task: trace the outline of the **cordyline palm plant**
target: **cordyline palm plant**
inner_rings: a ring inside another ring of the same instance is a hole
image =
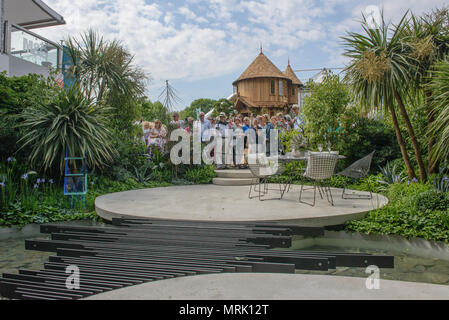
[[[109,131],[105,126],[107,120],[106,115],[107,109],[93,105],[92,99],[86,98],[76,85],[67,90],[61,89],[51,102],[38,104],[25,110],[22,115],[23,119],[21,126],[28,132],[21,138],[22,148],[29,146],[31,150],[29,157],[31,164],[47,171],[52,168],[58,166],[62,174],[64,167],[64,160],[66,153],[70,156],[87,156],[89,167],[101,167],[113,159],[115,152],[111,145],[111,139]]]
[[[432,130],[433,122],[435,119],[435,115],[432,104],[432,97],[434,94],[431,86],[428,85],[432,78],[433,67],[436,62],[443,59],[449,52],[449,7],[439,9],[435,9],[432,13],[419,17],[412,15],[411,20],[406,29],[407,37],[407,44],[409,47],[409,53],[412,70],[412,79],[409,80],[414,84],[413,91],[415,95],[423,95],[425,99],[425,103],[427,116],[427,126],[428,130]],[[427,144],[428,154],[431,155],[435,141],[434,135],[427,136]],[[431,156],[428,163],[428,172],[430,174],[435,172],[436,163]]]
[[[362,22],[363,34],[348,32],[348,36],[343,38],[346,49],[344,55],[351,59],[350,64],[345,68],[346,74],[346,79],[351,85],[356,97],[364,107],[372,109],[382,106],[388,110],[391,115],[398,142],[407,170],[410,179],[415,178],[415,172],[408,156],[405,143],[401,133],[395,109],[396,103],[405,122],[420,170],[420,179],[425,180],[426,174],[419,146],[415,136],[413,128],[402,100],[402,95],[406,94],[410,77],[410,70],[409,59],[404,44],[404,26],[408,23],[405,14],[399,24],[393,28],[385,22],[382,12],[380,25],[375,28],[371,27],[364,16]]]
[[[140,96],[144,94],[146,75],[140,68],[132,65],[133,57],[123,46],[118,40],[106,41],[93,30],[89,30],[81,35],[80,39],[74,38],[69,38],[65,41],[66,45],[66,52],[70,59],[72,65],[69,70],[69,74],[73,75],[80,88],[87,97],[95,99],[95,102],[101,102],[109,93],[113,92],[116,96],[120,95],[132,98]]]
[[[445,57],[447,58],[435,64],[431,82],[427,85],[429,90],[433,91],[432,101],[433,111],[432,115],[435,119],[431,128],[429,131],[431,137],[435,139],[435,144],[430,155],[432,160],[445,162],[449,160],[449,57]]]

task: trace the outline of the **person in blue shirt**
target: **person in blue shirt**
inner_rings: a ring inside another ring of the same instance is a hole
[[[248,117],[246,117],[243,119],[243,123],[244,123],[242,127],[244,133],[246,133],[246,132],[250,127],[250,121]]]

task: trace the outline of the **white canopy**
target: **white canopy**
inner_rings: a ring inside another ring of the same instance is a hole
[[[16,24],[24,28],[29,29],[40,28],[50,26],[65,24],[64,18],[40,0],[4,0],[4,20],[8,21],[9,23]]]

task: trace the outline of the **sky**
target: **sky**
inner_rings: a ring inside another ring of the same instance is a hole
[[[347,61],[342,55],[341,37],[348,31],[359,31],[362,14],[374,16],[373,6],[383,11],[387,21],[397,22],[408,9],[417,15],[448,4],[449,0],[262,0],[255,1],[235,0],[190,0],[182,1],[164,0],[160,1],[140,0],[43,0],[53,9],[64,17],[66,25],[39,29],[38,33],[54,41],[65,39],[69,36],[77,36],[89,28],[96,30],[107,39],[119,39],[134,56],[134,63],[142,68],[150,78],[147,84],[147,96],[153,101],[157,100],[167,79],[176,90],[181,100],[176,109],[183,109],[196,99],[203,98],[219,99],[228,97],[232,92],[232,83],[259,54],[261,44],[264,53],[281,71],[285,70],[288,60],[294,70],[344,67]],[[297,72],[298,78],[305,81],[317,72]]]

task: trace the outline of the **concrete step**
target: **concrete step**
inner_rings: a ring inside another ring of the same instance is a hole
[[[218,178],[213,178],[213,184],[217,185],[228,186],[237,186],[250,185],[252,181],[252,179],[250,178],[224,178],[216,177]]]
[[[215,172],[219,178],[235,178],[240,179],[251,178],[252,174],[250,170],[248,169],[227,169],[223,170],[215,170]]]

